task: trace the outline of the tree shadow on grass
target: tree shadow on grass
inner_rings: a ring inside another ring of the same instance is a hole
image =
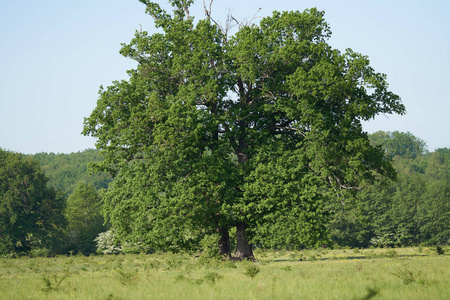
[[[303,256],[299,255],[299,258],[283,258],[263,259],[264,261],[269,262],[295,262],[300,261],[304,262],[325,261],[349,260],[367,260],[374,259],[395,258],[399,258],[408,259],[418,257],[426,257],[429,255],[423,254],[392,254],[380,253],[382,254],[362,255],[347,256],[337,257],[331,257]]]

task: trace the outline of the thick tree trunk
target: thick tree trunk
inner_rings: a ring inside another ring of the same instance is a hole
[[[237,231],[236,232],[236,238],[237,236],[236,242],[237,242],[236,246],[236,250],[233,257],[237,259],[244,260],[255,260],[252,249],[252,245],[248,242],[248,240],[245,235],[246,227],[247,229],[247,224],[243,223],[239,223],[236,227]]]
[[[220,240],[219,241],[219,254],[225,258],[223,259],[229,259],[231,258],[231,254],[230,241],[228,229],[224,227],[219,227],[217,230],[221,236]]]

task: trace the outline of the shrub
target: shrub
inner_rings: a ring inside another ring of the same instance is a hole
[[[204,277],[204,280],[210,282],[210,283],[214,283],[219,279],[223,277],[219,274],[215,272],[211,272],[207,273]]]
[[[374,237],[370,240],[370,244],[377,247],[394,247],[394,246],[399,244],[399,238],[395,236],[395,235],[391,233],[388,233],[381,236]]]
[[[41,289],[46,292],[55,291],[59,290],[61,284],[69,275],[69,273],[70,272],[66,271],[62,274],[58,273],[53,273],[45,272],[42,277],[42,280],[44,285],[45,286]]]
[[[108,230],[108,231],[100,233],[94,240],[96,242],[97,248],[97,252],[100,254],[117,254],[122,252],[122,247],[116,242],[116,238],[114,233],[113,230]]]
[[[390,249],[392,250],[388,250],[386,253],[386,256],[390,258],[393,258],[397,256],[398,254],[396,250]]]
[[[121,284],[123,285],[127,285],[137,281],[138,277],[138,273],[136,272],[126,270],[123,268],[121,263],[120,262],[115,270],[116,272],[116,277]]]
[[[249,264],[251,265],[246,266],[246,270],[244,274],[249,277],[253,278],[260,272],[260,268],[254,264]]]
[[[203,263],[208,264],[208,263],[220,261],[222,258],[219,254],[218,242],[220,238],[220,236],[216,234],[210,234],[212,235],[207,235],[201,240],[200,245],[200,246],[202,250],[199,260],[200,263]]]

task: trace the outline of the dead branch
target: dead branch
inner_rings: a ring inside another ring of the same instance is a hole
[[[211,18],[211,14],[212,8],[211,9],[213,1],[213,0],[210,1],[209,8],[206,7],[206,5],[205,0],[203,0],[203,4],[205,12],[206,17],[209,19]]]
[[[257,17],[257,15],[261,9],[262,8],[258,8],[257,12],[255,14],[252,18],[248,23],[249,26],[251,24],[255,18],[259,18],[261,17]]]

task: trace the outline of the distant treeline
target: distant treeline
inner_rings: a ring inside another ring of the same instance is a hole
[[[52,253],[95,253],[97,247],[93,239],[110,228],[105,224],[101,206],[101,189],[107,189],[113,177],[103,173],[92,173],[87,166],[91,162],[98,162],[102,159],[97,150],[86,150],[82,152],[67,154],[41,153],[30,156],[0,150],[0,191],[2,198],[0,221],[0,253],[30,252],[47,254]],[[450,148],[444,148],[429,153],[424,141],[409,133],[380,131],[368,136],[373,144],[383,147],[387,155],[386,159],[391,159],[397,173],[397,181],[380,180],[359,190],[353,199],[338,199],[328,192],[328,208],[331,213],[328,228],[331,244],[336,246],[353,247],[383,247],[448,244],[450,240]]]
[[[397,180],[393,182],[380,181],[374,185],[367,186],[357,194],[356,200],[344,206],[340,202],[332,204],[334,213],[329,228],[332,240],[336,245],[355,247],[382,246],[406,246],[424,244],[432,245],[439,244],[448,244],[450,240],[450,148],[444,148],[431,152],[427,151],[425,142],[409,133],[380,131],[369,136],[372,142],[383,147],[388,155],[393,161],[393,165],[397,172]]]
[[[91,172],[88,167],[89,162],[97,162],[101,160],[97,150],[88,150],[81,152],[69,154],[40,153],[35,155],[25,155],[0,149],[0,194],[1,198],[0,215],[0,254],[29,253],[38,255],[47,255],[53,253],[79,253],[87,254],[96,252],[96,245],[94,241],[98,234],[107,230],[102,213],[100,190],[107,188],[112,179],[108,174]]]
[[[106,189],[113,178],[107,174],[103,173],[97,173],[93,172],[88,169],[88,164],[92,162],[98,162],[102,160],[97,150],[89,149],[84,151],[75,153],[67,154],[39,153],[31,156],[40,162],[42,169],[49,180],[49,185],[69,195],[72,193],[77,183],[81,181],[88,183],[98,190],[102,188]]]

